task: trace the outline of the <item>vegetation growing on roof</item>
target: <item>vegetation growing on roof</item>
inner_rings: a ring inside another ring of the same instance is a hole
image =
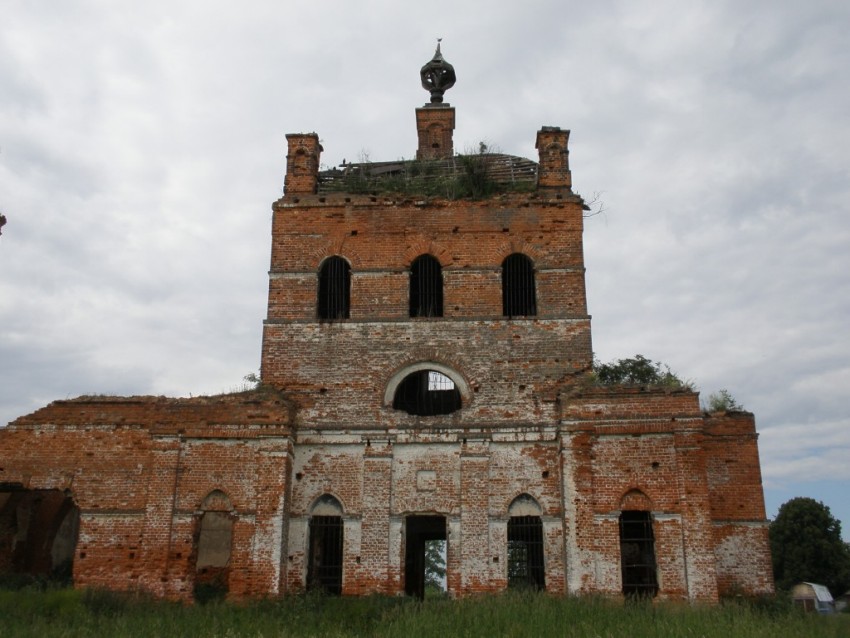
[[[479,153],[469,153],[438,160],[401,160],[394,162],[373,163],[368,161],[343,165],[339,168],[322,171],[319,175],[319,193],[344,192],[359,194],[397,193],[451,199],[483,199],[499,193],[512,192],[530,192],[536,188],[537,174],[537,164],[527,159],[491,152],[484,146]]]
[[[592,375],[597,384],[606,386],[621,385],[662,387],[672,389],[695,389],[692,381],[682,379],[665,364],[655,362],[637,353],[633,358],[620,359],[609,363],[604,363],[594,360]]]
[[[745,410],[743,406],[737,402],[735,398],[724,388],[715,393],[710,394],[706,402],[705,409],[708,412],[715,412],[738,411]]]

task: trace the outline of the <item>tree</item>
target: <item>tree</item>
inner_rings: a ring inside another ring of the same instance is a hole
[[[642,355],[638,354],[632,358],[620,359],[615,362],[604,364],[594,361],[594,371],[597,382],[603,385],[637,385],[692,389],[693,383],[681,380],[666,364],[656,363]]]
[[[424,558],[425,570],[425,584],[426,588],[434,588],[445,592],[446,563],[445,559],[446,541],[442,540],[434,540],[425,542],[425,554]]]
[[[811,498],[799,497],[790,500],[781,506],[775,520],[771,523],[769,531],[775,582],[779,590],[788,590],[797,583],[804,581],[826,585],[834,595],[840,595],[850,587],[850,552],[841,537],[841,522],[832,516],[829,507]]]

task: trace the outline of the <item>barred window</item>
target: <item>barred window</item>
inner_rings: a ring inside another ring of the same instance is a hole
[[[510,255],[503,261],[502,270],[503,316],[508,317],[535,316],[537,313],[535,288],[534,265],[530,258],[520,253],[515,253]]]
[[[419,256],[411,265],[410,276],[410,317],[443,317],[443,286],[441,265],[437,259],[428,254]]]
[[[526,588],[545,589],[544,553],[543,544],[542,522],[540,516],[511,516],[507,526],[508,586],[512,588]]]
[[[350,293],[351,273],[349,263],[340,256],[332,256],[324,261],[319,271],[318,292],[318,319],[323,320],[334,320],[345,319],[350,316]]]
[[[314,507],[309,523],[309,559],[307,579],[307,588],[313,590],[322,590],[329,594],[340,595],[342,591],[343,553],[343,529],[342,508],[338,500],[329,495],[323,495]]]
[[[658,591],[653,531],[651,515],[646,511],[623,511],[619,518],[620,543],[622,576],[622,589],[624,596],[653,598]]]

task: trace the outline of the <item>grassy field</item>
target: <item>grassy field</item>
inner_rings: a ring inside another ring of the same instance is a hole
[[[850,637],[850,614],[827,617],[806,615],[778,602],[757,605],[729,604],[708,608],[671,605],[620,604],[600,599],[566,599],[537,594],[514,594],[459,600],[436,599],[421,603],[408,599],[376,597],[353,599],[307,596],[240,605],[224,603],[191,606],[122,596],[106,592],[59,589],[43,591],[0,591],[0,636],[5,638],[98,636],[103,638],[188,636],[211,638],[261,638],[307,636],[375,636],[400,637],[502,636],[635,637],[756,637],[773,638],[810,636],[844,638]]]

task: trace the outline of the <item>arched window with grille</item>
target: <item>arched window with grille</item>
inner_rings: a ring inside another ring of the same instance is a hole
[[[307,583],[308,589],[324,591],[329,594],[340,595],[342,591],[344,532],[342,504],[334,497],[326,493],[318,499],[312,508],[309,523],[309,545]]]
[[[541,508],[534,498],[527,494],[522,494],[511,503],[507,528],[507,565],[508,587],[513,588],[529,588],[541,590],[545,589],[545,577],[543,531],[541,516]]]
[[[325,260],[321,265],[318,278],[318,298],[317,303],[319,320],[327,320],[331,321],[350,318],[350,296],[351,274],[350,266],[344,258],[337,256],[332,256]]]
[[[410,272],[410,317],[443,317],[443,290],[442,269],[438,260],[431,255],[425,254],[415,259],[411,265]]]
[[[534,265],[530,258],[520,252],[509,255],[503,262],[502,269],[503,315],[509,317],[536,316],[537,312],[536,303]]]
[[[462,407],[460,391],[452,379],[438,371],[424,369],[413,372],[405,377],[396,388],[393,400],[393,408],[404,411],[411,415],[424,416],[432,416],[450,414],[458,410]]]

